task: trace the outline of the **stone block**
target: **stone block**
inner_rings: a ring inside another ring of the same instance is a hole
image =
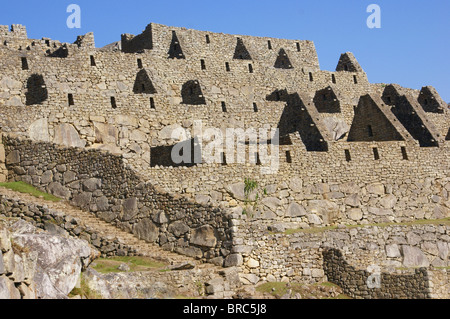
[[[205,247],[209,247],[211,248],[215,247],[217,243],[217,239],[215,233],[215,231],[213,227],[209,225],[206,225],[192,230],[190,241],[191,244]]]

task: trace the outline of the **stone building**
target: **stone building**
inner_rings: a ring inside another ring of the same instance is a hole
[[[314,43],[306,40],[291,40],[222,34],[165,26],[152,23],[139,35],[123,34],[120,42],[96,49],[93,33],[79,36],[73,44],[47,39],[28,39],[25,26],[0,26],[0,130],[3,135],[4,150],[0,147],[0,178],[24,181],[65,198],[74,204],[134,233],[146,233],[149,240],[170,249],[227,265],[242,266],[243,273],[256,275],[261,280],[322,280],[324,260],[320,253],[324,248],[343,249],[349,263],[361,263],[357,248],[319,238],[304,261],[296,255],[287,261],[270,259],[286,255],[269,252],[268,243],[273,242],[271,231],[314,227],[413,222],[417,220],[444,220],[450,216],[450,110],[433,87],[425,86],[419,91],[393,84],[372,84],[354,55],[348,51],[341,55],[333,72],[321,70]],[[201,123],[203,132],[212,127],[225,134],[228,129],[279,129],[278,134],[258,139],[256,149],[249,140],[241,141],[246,147],[246,163],[236,163],[235,152],[221,151],[215,164],[201,158],[206,144],[196,130],[196,123]],[[448,223],[437,230],[439,243],[422,239],[412,246],[424,250],[429,265],[448,267]],[[200,152],[200,162],[175,163],[171,154],[180,142]],[[276,144],[278,166],[274,172],[264,171],[260,146]],[[382,244],[373,239],[383,261],[396,259],[389,264],[402,265],[401,255],[386,258],[386,246],[393,245],[387,232]],[[285,233],[284,237],[287,256],[295,244],[295,238]],[[246,180],[258,183],[252,194],[247,191]],[[421,241],[429,242],[433,249],[425,249]],[[427,236],[428,230],[421,229],[418,236]]]

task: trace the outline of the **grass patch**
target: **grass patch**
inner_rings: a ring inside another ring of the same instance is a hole
[[[159,262],[149,258],[136,256],[134,257],[123,257],[103,258],[97,259],[92,267],[94,269],[100,273],[117,273],[124,272],[117,268],[122,264],[126,264],[130,267],[130,272],[136,272],[153,271],[157,270],[162,271],[165,269],[161,269],[167,266],[165,263]]]
[[[81,274],[80,281],[80,288],[75,288],[70,292],[68,296],[69,298],[73,298],[77,296],[80,296],[85,299],[89,299],[91,300],[98,299],[102,299],[102,297],[97,293],[91,290],[85,280],[83,276],[83,274]]]
[[[23,182],[11,182],[9,183],[0,183],[0,187],[6,188],[14,191],[22,193],[29,194],[35,197],[40,198],[42,197],[43,199],[48,201],[57,202],[61,201],[61,199],[57,197],[47,193],[41,191],[37,189],[33,186]]]
[[[421,220],[417,220],[408,222],[394,223],[396,222],[386,223],[379,223],[360,225],[346,225],[347,228],[358,228],[373,227],[375,226],[383,228],[383,227],[396,226],[403,226],[426,225],[441,225],[450,226],[450,218],[442,218],[444,219],[426,220],[428,219]],[[329,226],[325,227],[318,227],[303,229],[289,229],[284,232],[285,235],[290,235],[298,233],[303,233],[310,234],[326,232],[326,231],[338,229],[338,226]]]

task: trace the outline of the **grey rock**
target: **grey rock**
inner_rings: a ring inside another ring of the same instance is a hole
[[[305,209],[300,205],[294,202],[289,205],[286,211],[286,216],[294,217],[298,217],[305,216],[307,213]]]
[[[308,205],[306,209],[309,214],[317,215],[321,216],[322,219],[324,224],[328,224],[333,223],[334,219],[339,215],[339,207],[336,203],[326,200],[312,200],[308,202]]]
[[[46,171],[42,174],[41,179],[41,183],[43,184],[47,184],[52,182],[53,180],[53,172],[49,170],[47,171]]]
[[[205,205],[209,203],[211,199],[211,197],[208,197],[210,196],[199,194],[201,195],[196,195],[195,197],[195,201],[200,204],[203,205]]]
[[[158,224],[166,224],[170,221],[165,213],[165,212],[159,212],[154,215],[153,216],[153,221]]]
[[[119,265],[117,269],[120,271],[126,272],[130,271],[130,268],[128,264],[124,263],[123,263]]]
[[[402,248],[403,261],[403,265],[406,267],[429,267],[430,263],[426,256],[424,254],[419,248],[410,246],[403,245]]]
[[[363,213],[361,209],[359,208],[351,208],[347,213],[349,218],[354,221],[360,221],[363,217]]]
[[[46,299],[65,299],[75,286],[82,270],[86,269],[95,258],[99,257],[99,253],[91,248],[86,242],[78,239],[66,238],[59,237],[46,234],[14,234],[13,239],[16,244],[37,253],[36,276],[33,278],[36,285],[36,297]]]
[[[47,118],[42,118],[32,123],[28,129],[28,135],[31,140],[35,141],[50,142],[50,139],[48,127],[48,122]]]
[[[190,228],[184,223],[180,221],[177,221],[169,225],[168,230],[169,232],[173,234],[177,237],[179,237],[185,234],[190,231]]]
[[[55,128],[54,138],[53,142],[56,144],[62,145],[68,147],[73,147],[84,148],[86,145],[86,141],[80,139],[80,137],[78,133],[74,127],[70,124],[64,123],[62,124],[61,124]]]
[[[103,212],[108,210],[109,208],[109,202],[107,197],[105,196],[104,196],[97,198],[95,201],[96,207],[97,205],[97,211]]]
[[[207,225],[194,229],[193,230],[191,235],[190,242],[191,244],[206,247],[211,247],[211,248],[215,247],[217,243],[217,239],[215,233],[215,231],[213,227],[209,225]]]
[[[60,198],[67,199],[67,200],[70,198],[71,194],[70,190],[63,186],[58,182],[52,182],[48,187],[48,191],[55,196]]]
[[[11,295],[9,290],[9,286],[7,281],[9,281],[6,277],[2,276],[0,276],[0,300],[6,300],[11,299]]]
[[[196,247],[176,247],[175,250],[175,252],[185,255],[189,257],[200,259],[203,257],[203,253],[201,249]]]
[[[205,284],[206,292],[209,295],[213,295],[224,291],[224,282],[223,278],[216,278],[209,281]]]
[[[187,262],[183,263],[174,265],[168,266],[168,270],[169,268],[172,272],[173,271],[190,270],[195,268],[196,266],[196,264],[191,262]]]
[[[411,232],[408,232],[406,236],[408,244],[412,246],[414,246],[418,244],[422,241],[422,239],[419,235],[414,232],[410,231]]]
[[[5,269],[3,259],[3,255],[0,249],[0,276],[4,274],[5,274]]]
[[[444,260],[448,260],[449,252],[449,247],[448,243],[444,242],[437,242],[437,246],[439,253],[439,257]]]
[[[400,257],[401,257],[401,255],[399,247],[397,244],[393,244],[389,245],[386,245],[386,253],[387,257],[395,258]]]
[[[323,119],[323,122],[333,140],[337,141],[341,139],[346,136],[346,134],[350,131],[350,127],[348,125],[343,119],[339,119],[334,117],[327,117]]]
[[[229,254],[225,259],[224,267],[237,267],[242,265],[243,263],[243,259],[242,255],[238,254]]]
[[[369,194],[382,195],[386,194],[385,193],[385,188],[383,184],[379,183],[372,183],[374,184],[367,185],[367,187],[366,188]]]
[[[72,204],[77,207],[84,209],[88,207],[92,199],[92,193],[82,192],[84,193],[80,193],[74,196],[72,200]]]
[[[310,214],[307,216],[309,223],[316,225],[321,225],[323,223],[319,216],[318,216],[315,214]]]
[[[144,240],[148,242],[155,242],[158,240],[159,236],[159,228],[148,218],[144,219],[142,219],[139,223],[135,224],[133,228],[133,233],[140,239]]]
[[[394,208],[395,204],[397,203],[397,199],[394,195],[390,194],[381,199],[380,202],[381,206],[382,206],[387,209],[391,209]]]
[[[303,181],[301,178],[297,177],[294,177],[290,180],[289,184],[289,188],[294,192],[298,193],[302,192],[303,185]]]
[[[19,151],[15,150],[13,151],[12,151],[7,155],[5,159],[7,164],[11,165],[20,163],[20,155]]]
[[[129,221],[131,220],[137,215],[138,211],[138,199],[133,197],[134,198],[129,198],[123,201],[122,207],[123,213],[123,221]]]
[[[356,208],[360,206],[361,202],[360,203],[360,198],[358,194],[353,194],[349,196],[345,199],[345,204],[354,208]]]
[[[273,197],[267,197],[269,198],[265,198],[262,200],[262,204],[263,204],[267,207],[273,211],[276,211],[279,206],[281,205],[281,201],[277,198]]]
[[[63,175],[63,180],[64,184],[67,184],[72,182],[76,180],[77,176],[75,172],[71,171],[65,171]]]
[[[238,183],[230,185],[227,186],[227,190],[230,194],[232,196],[236,199],[239,200],[244,201],[246,200],[245,191],[245,183]],[[256,190],[252,192],[248,195],[248,200],[253,201],[256,199],[256,194],[257,194]]]
[[[102,184],[102,183],[101,179],[97,178],[89,178],[82,183],[83,187],[83,190],[87,192],[93,192],[101,188]]]

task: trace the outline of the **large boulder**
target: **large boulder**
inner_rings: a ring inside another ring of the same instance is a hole
[[[48,125],[48,121],[47,118],[42,118],[32,123],[28,129],[28,134],[30,139],[34,141],[38,141],[49,142],[50,140]]]
[[[190,241],[191,244],[206,247],[211,247],[211,248],[215,247],[217,243],[217,239],[215,233],[215,231],[213,227],[209,225],[205,225],[205,226],[200,227],[193,230],[192,233]]]
[[[68,298],[68,294],[74,289],[79,279],[81,272],[87,269],[91,262],[100,256],[99,252],[92,248],[86,241],[49,234],[24,221],[9,220],[2,224],[7,226],[7,230],[3,229],[0,235],[2,239],[0,243],[0,254],[3,260],[5,273],[8,273],[7,280],[0,280],[0,297],[13,298],[64,299]],[[2,278],[0,271],[0,279]]]
[[[55,130],[54,143],[68,147],[73,147],[84,148],[86,145],[86,141],[82,140],[79,135],[77,131],[71,124],[63,123],[56,127]]]

